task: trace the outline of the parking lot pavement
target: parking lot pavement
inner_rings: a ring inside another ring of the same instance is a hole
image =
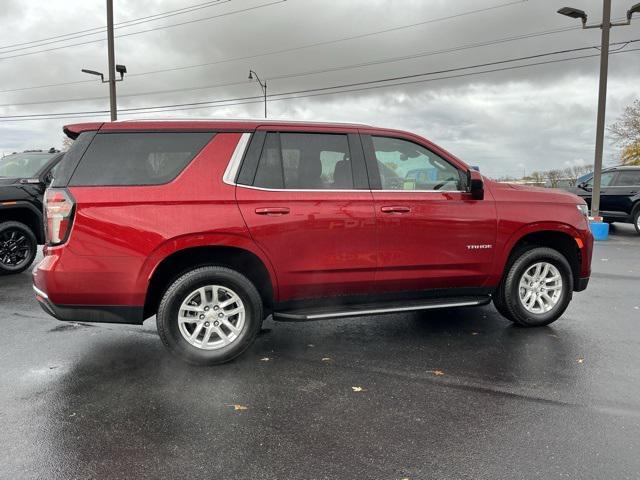
[[[269,320],[254,346],[234,363],[212,368],[189,367],[167,355],[157,336],[153,319],[142,327],[61,323],[44,314],[33,299],[29,274],[0,278],[0,478],[204,478],[281,479],[570,478],[640,478],[640,238],[628,225],[616,226],[610,241],[596,244],[590,289],[577,295],[564,317],[547,329],[515,329],[491,307],[298,324],[278,324]]]

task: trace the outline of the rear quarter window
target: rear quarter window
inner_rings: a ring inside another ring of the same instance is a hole
[[[111,133],[97,134],[92,141],[69,182],[70,186],[139,186],[164,184],[173,180],[213,138],[214,133],[164,132]]]

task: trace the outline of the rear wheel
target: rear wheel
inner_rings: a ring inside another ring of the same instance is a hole
[[[542,326],[550,324],[559,318],[565,311],[572,297],[573,289],[573,278],[571,268],[566,258],[559,252],[550,248],[542,247],[537,247],[520,253],[510,267],[500,287],[499,302],[504,310],[508,319],[521,326]]]
[[[162,341],[170,351],[189,363],[200,365],[212,365],[227,362],[244,352],[252,343],[260,329],[263,317],[262,301],[258,292],[252,283],[240,273],[224,267],[208,266],[198,268],[178,278],[166,291],[159,305],[157,316],[157,328]]]
[[[37,241],[35,236],[29,227],[22,223],[13,221],[0,223],[0,275],[5,274],[16,274],[24,271],[32,264],[36,256],[37,250]]]

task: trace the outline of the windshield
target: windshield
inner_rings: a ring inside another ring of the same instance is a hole
[[[35,176],[38,171],[50,160],[58,153],[49,154],[47,153],[19,153],[6,156],[0,159],[0,177],[17,178],[29,178]]]

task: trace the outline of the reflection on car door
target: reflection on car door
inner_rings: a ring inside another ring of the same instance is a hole
[[[361,144],[356,134],[280,132],[267,132],[265,143],[258,148],[252,143],[239,176],[236,197],[243,216],[254,240],[266,253],[275,269],[278,281],[280,301],[297,298],[368,293],[373,283],[376,264],[376,230],[372,196],[368,186]],[[252,163],[250,156],[256,153],[259,157],[255,163],[255,173],[247,175],[244,169]]]

